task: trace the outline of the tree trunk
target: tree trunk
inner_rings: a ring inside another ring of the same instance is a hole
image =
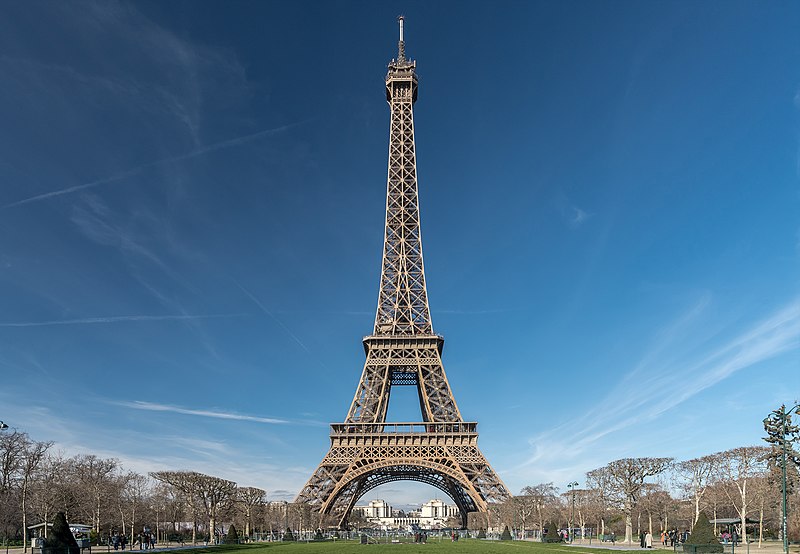
[[[632,545],[632,514],[629,512],[625,512],[625,542]]]
[[[715,537],[719,535],[716,520],[717,522],[717,513],[716,504],[715,502],[713,510],[714,527],[714,531]]]
[[[23,546],[24,546],[23,552],[27,554],[28,548],[27,519],[26,506],[27,489],[28,487],[26,478],[23,483],[22,490],[22,497],[21,501],[22,515]]]
[[[216,523],[214,515],[211,515],[209,519],[209,544],[216,544],[216,538],[215,525]]]

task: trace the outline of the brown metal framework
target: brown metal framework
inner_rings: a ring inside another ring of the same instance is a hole
[[[413,105],[417,98],[416,62],[406,59],[403,38],[403,20],[401,16],[397,59],[390,61],[386,78],[386,96],[391,109],[385,236],[377,312],[373,334],[363,339],[366,360],[360,381],[345,422],[331,424],[331,448],[295,501],[309,503],[322,514],[336,514],[342,527],[358,499],[374,487],[396,480],[411,480],[427,483],[440,489],[452,499],[460,510],[463,527],[470,511],[487,512],[489,503],[503,501],[510,497],[509,492],[477,447],[477,423],[463,421],[451,391],[441,360],[444,339],[433,332],[426,292],[420,228],[413,121]],[[406,423],[385,422],[392,386],[417,386],[422,422]]]

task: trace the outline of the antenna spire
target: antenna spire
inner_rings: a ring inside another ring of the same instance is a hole
[[[398,16],[399,28],[398,56],[398,62],[402,63],[406,61],[405,55],[404,40],[403,29],[404,31],[404,15]]]

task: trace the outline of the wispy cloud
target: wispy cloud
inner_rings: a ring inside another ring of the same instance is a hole
[[[145,170],[163,165],[198,157],[211,152],[233,147],[282,132],[303,123],[300,122],[269,129],[219,142],[199,148],[185,154],[166,158],[146,163],[130,168],[108,177],[36,195],[3,205],[0,209],[7,209],[72,193],[124,180],[140,173]]]
[[[576,206],[571,206],[572,215],[569,219],[570,226],[577,227],[583,224],[589,216],[587,212]]]
[[[158,321],[211,319],[218,318],[228,318],[243,317],[249,315],[242,313],[233,313],[229,314],[180,315],[131,315],[100,317],[81,318],[75,319],[32,322],[10,322],[0,323],[0,327],[38,327],[64,325],[76,325],[101,324],[127,322]]]
[[[260,423],[275,424],[285,424],[290,423],[288,420],[247,415],[229,412],[219,411],[190,409],[177,406],[140,401],[135,401],[131,402],[116,402],[115,404],[140,410],[162,412],[166,412],[210,418],[231,420],[248,421]]]
[[[252,293],[239,283],[234,280],[235,285],[266,314],[282,328],[302,349],[324,369],[329,370],[314,354],[297,335],[292,332],[287,326]]]
[[[739,371],[756,365],[786,352],[800,348],[800,299],[795,299],[753,326],[726,341],[712,345],[712,338],[704,338],[707,347],[702,349],[694,348],[693,353],[675,354],[671,356],[664,353],[678,350],[686,337],[704,324],[699,316],[710,303],[705,295],[674,323],[669,324],[659,335],[654,344],[628,372],[617,387],[613,388],[587,412],[529,440],[534,452],[528,460],[510,471],[521,473],[527,468],[557,460],[576,460],[598,450],[598,446],[610,435],[642,423],[653,421]],[[656,391],[652,393],[631,394],[633,382],[637,391]],[[662,395],[658,391],[668,391]]]

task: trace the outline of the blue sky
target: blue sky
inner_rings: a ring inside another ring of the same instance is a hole
[[[328,449],[327,424],[344,419],[365,359],[360,339],[371,331],[376,304],[382,242],[389,114],[382,85],[386,64],[396,53],[397,13],[406,14],[406,52],[418,62],[420,89],[415,116],[426,272],[434,329],[445,336],[444,365],[463,416],[479,422],[481,449],[512,491],[551,480],[559,487],[616,458],[631,456],[691,457],[760,441],[762,418],[782,403],[800,399],[800,5],[788,2],[572,2],[438,3],[434,2],[6,2],[0,25],[0,419],[71,454],[85,451],[120,459],[129,470],[193,469],[266,489],[272,499],[292,499]],[[436,493],[396,483],[373,493],[397,505],[425,501]],[[389,416],[396,420],[418,419],[412,395],[394,393]]]

